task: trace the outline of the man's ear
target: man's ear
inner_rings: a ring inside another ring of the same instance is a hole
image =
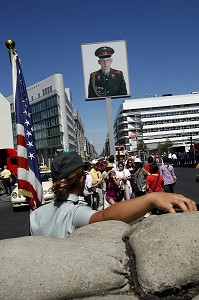
[[[98,59],[98,64],[101,65],[101,61],[99,60]]]

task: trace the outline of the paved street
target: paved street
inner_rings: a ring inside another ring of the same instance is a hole
[[[196,183],[195,179],[196,175],[196,171],[195,168],[191,168],[187,167],[181,168],[175,168],[175,173],[177,177],[177,183],[175,187],[175,191],[176,193],[180,193],[187,197],[189,197],[195,201],[199,204],[199,183]]]
[[[0,196],[0,239],[3,239],[16,237],[25,236],[29,235],[29,211],[25,208],[21,209],[17,212],[13,212],[9,196],[5,195]],[[199,183],[196,183],[195,180],[196,170],[193,168],[189,168],[183,167],[185,168],[175,168],[175,172],[178,179],[177,183],[175,187],[175,193],[181,193],[186,196],[191,198],[199,204]]]

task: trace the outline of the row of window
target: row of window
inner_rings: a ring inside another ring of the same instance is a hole
[[[35,138],[37,139],[48,138],[54,136],[60,135],[60,130],[59,126],[54,127],[41,130],[37,130],[35,133]]]
[[[58,125],[59,123],[59,119],[57,115],[40,121],[38,122],[34,122],[34,130],[38,130],[47,128]]]
[[[52,92],[53,88],[52,90],[52,86],[50,86],[42,90],[42,92],[43,96],[44,96]],[[41,97],[40,93],[38,93],[37,96],[39,99]],[[34,99],[33,95],[32,97],[31,95],[31,101],[35,100]]]
[[[45,110],[49,108],[57,105],[57,96],[54,95],[54,96],[47,98],[35,103],[31,104],[31,110],[32,114],[36,113],[40,111]]]
[[[53,107],[46,109],[46,110],[35,113],[32,115],[33,119],[33,123],[38,121],[42,121],[42,120],[52,116],[54,116],[58,115],[58,107],[56,106],[54,107]]]
[[[70,134],[68,134],[70,140],[73,141],[75,140],[74,136],[73,136]]]
[[[59,136],[55,136],[57,137],[51,137],[47,139],[42,139],[36,140],[36,145],[37,149],[40,149],[50,147],[54,147],[56,144],[57,146],[61,145],[61,141]]]
[[[145,118],[154,118],[159,117],[174,116],[182,115],[191,114],[198,114],[199,112],[199,110],[193,110],[189,111],[176,111],[176,112],[174,111],[162,113],[158,113],[143,115],[142,116],[143,120]]]
[[[44,89],[42,89],[43,96],[52,92],[52,86],[51,86],[49,87],[48,87]]]
[[[67,116],[67,120],[70,125],[74,126],[75,125],[73,119],[72,119]]]
[[[164,138],[174,139],[178,137],[180,137],[183,141],[183,137],[178,135],[179,134],[173,134],[172,136],[170,135],[163,135],[165,136],[159,135],[151,137],[144,138],[145,141],[148,142],[153,141],[151,140],[156,140],[158,141],[163,138],[166,139]],[[131,139],[128,139],[130,138],[124,135],[122,137],[117,136],[118,139],[117,139],[120,144],[127,144],[131,143]],[[186,134],[188,135],[185,137],[188,142],[190,142],[190,138],[189,140],[190,135]],[[199,134],[199,133],[194,133],[190,136],[198,136]],[[139,141],[143,138],[140,138],[142,137],[138,138],[138,142]]]
[[[165,110],[172,109],[172,111],[176,109],[180,109],[180,110],[184,108],[191,108],[195,109],[195,107],[199,107],[199,103],[192,103],[188,104],[183,104],[168,106],[164,106],[158,107],[158,111]],[[121,113],[119,114],[125,113],[129,114],[133,112],[131,111],[135,112],[140,113],[140,111],[144,112],[145,111],[157,111],[157,107],[153,106],[155,107],[150,107],[139,109],[133,109],[133,110],[131,109],[119,112]]]
[[[199,112],[198,108],[197,110],[181,111],[173,111],[161,113],[159,111],[158,113],[142,115],[142,119],[149,118],[165,117],[168,116],[175,116],[180,115],[178,116],[189,114],[198,114]],[[123,122],[127,121],[127,116],[122,116],[117,119],[117,124],[119,124]],[[132,109],[129,113],[128,117],[131,117],[130,112],[131,114],[135,111],[133,110],[132,112]],[[138,122],[137,118],[136,121]],[[157,108],[156,109],[157,111]],[[133,116],[134,118],[134,115]]]
[[[69,125],[67,125],[68,131],[73,132],[74,132],[74,129]]]
[[[199,130],[198,125],[190,125],[192,126],[186,125],[188,126],[184,126],[170,127],[156,128],[146,129],[145,128],[144,133],[151,132],[167,131],[179,130],[190,129],[197,128],[199,132]],[[182,133],[183,135],[183,132]]]
[[[179,119],[168,120],[164,120],[156,121],[145,122],[144,125],[150,125],[161,124],[174,123],[172,124],[176,123],[185,122],[190,122],[188,123],[195,121],[199,121],[199,118],[197,117],[193,118]]]
[[[73,119],[73,115],[71,111],[72,110],[68,110],[70,109],[66,106],[67,116],[70,116],[71,119]]]

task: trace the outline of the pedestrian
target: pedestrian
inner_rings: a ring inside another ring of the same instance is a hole
[[[142,160],[141,162],[140,158],[135,158],[134,162],[135,166],[135,171],[134,176],[138,191],[137,192],[137,197],[141,196],[145,194],[146,194],[146,176],[150,173],[145,170],[142,166]]]
[[[145,165],[144,168],[149,174],[150,172],[150,168],[151,164],[155,163],[154,162],[154,160],[153,156],[149,156],[147,160],[148,162],[149,163]]]
[[[128,169],[131,175],[130,179],[129,179],[131,187],[131,193],[130,198],[135,198],[137,195],[137,190],[138,192],[137,186],[135,182],[135,180],[134,176],[135,170],[132,157],[131,157],[127,160],[125,168]]]
[[[102,211],[96,211],[91,209],[86,203],[78,202],[78,196],[82,194],[84,187],[85,179],[83,167],[83,162],[80,155],[73,151],[74,152],[64,152],[54,158],[52,162],[51,169],[53,184],[53,190],[56,196],[55,200],[41,206],[31,213],[30,218],[30,233],[34,236],[46,236],[62,238],[68,237],[74,230],[80,227],[97,222],[112,220],[119,220],[129,223],[145,214],[152,209],[156,207],[160,209],[166,210],[171,213],[175,213],[175,207],[179,207],[183,212],[193,211],[197,210],[195,202],[179,194],[157,193],[150,193],[139,198],[127,201],[117,203]]]
[[[0,196],[4,194],[4,188],[2,178],[2,170],[0,167]]]
[[[108,205],[112,205],[122,200],[124,195],[120,199],[119,197],[120,179],[116,177],[116,172],[114,170],[110,170],[105,178],[106,182],[106,198],[105,200],[110,204]],[[104,207],[105,208],[108,206]]]
[[[174,187],[177,180],[177,179],[175,175],[173,166],[169,163],[169,161],[168,157],[165,156],[163,159],[163,163],[160,167],[160,173],[163,177],[164,181],[164,191],[168,193],[174,193]]]
[[[113,164],[113,168],[116,172],[117,170],[117,166],[116,161],[114,155],[110,155],[108,158],[108,163],[109,163]]]
[[[92,180],[93,184],[95,187],[94,200],[94,204],[93,204],[95,209],[98,209],[98,207],[103,205],[103,201],[102,184],[102,175],[98,168],[99,163],[97,159],[93,159],[91,163],[92,166],[90,172],[91,177],[92,175]]]
[[[97,187],[97,182],[95,185],[93,182],[91,174],[90,176],[91,164],[89,162],[85,162],[84,164],[85,176],[85,183],[83,193],[84,199],[91,208],[94,208],[94,193],[96,185]]]
[[[157,192],[161,192],[163,191],[164,181],[163,177],[160,173],[158,165],[155,163],[151,163],[150,166],[150,170],[149,168],[150,173],[146,178],[146,185],[147,193]],[[151,214],[157,214],[161,212],[158,209],[154,208],[151,212],[151,213],[148,213],[144,216],[146,217],[150,216]]]
[[[148,193],[155,192],[162,192],[163,190],[164,180],[162,175],[160,175],[159,169],[157,164],[156,163],[152,163],[151,165],[150,163],[150,175],[147,175],[146,180],[146,188]]]
[[[106,166],[104,162],[104,158],[102,157],[101,156],[98,160],[98,172],[99,170],[102,174],[106,169]]]
[[[177,157],[176,153],[173,153],[172,156],[172,164],[175,166],[173,167],[177,167]]]
[[[120,161],[118,164],[118,171],[116,172],[117,176],[120,180],[120,186],[123,188],[124,192],[124,196],[125,200],[131,199],[130,198],[130,196],[132,192],[130,181],[131,177],[131,174],[129,170],[124,168],[124,164]]]
[[[113,163],[109,163],[106,165],[106,169],[102,174],[102,185],[103,201],[103,209],[104,209],[109,206],[108,202],[106,200],[106,183],[109,172],[110,171],[114,168],[114,164]]]
[[[11,193],[11,184],[10,180],[11,178],[11,174],[10,170],[8,170],[6,165],[5,164],[4,169],[1,174],[2,179],[5,191],[6,194],[10,195]]]

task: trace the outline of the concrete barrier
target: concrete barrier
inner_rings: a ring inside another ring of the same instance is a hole
[[[198,286],[199,280],[199,212],[191,213],[168,214],[159,216],[152,216],[132,226],[119,221],[110,221],[97,223],[83,227],[77,230],[66,239],[62,239],[43,237],[25,237],[0,241],[0,257],[1,261],[0,268],[0,299],[9,300],[42,299],[82,299],[95,300],[104,299],[108,300],[163,299],[191,299],[199,294]]]

